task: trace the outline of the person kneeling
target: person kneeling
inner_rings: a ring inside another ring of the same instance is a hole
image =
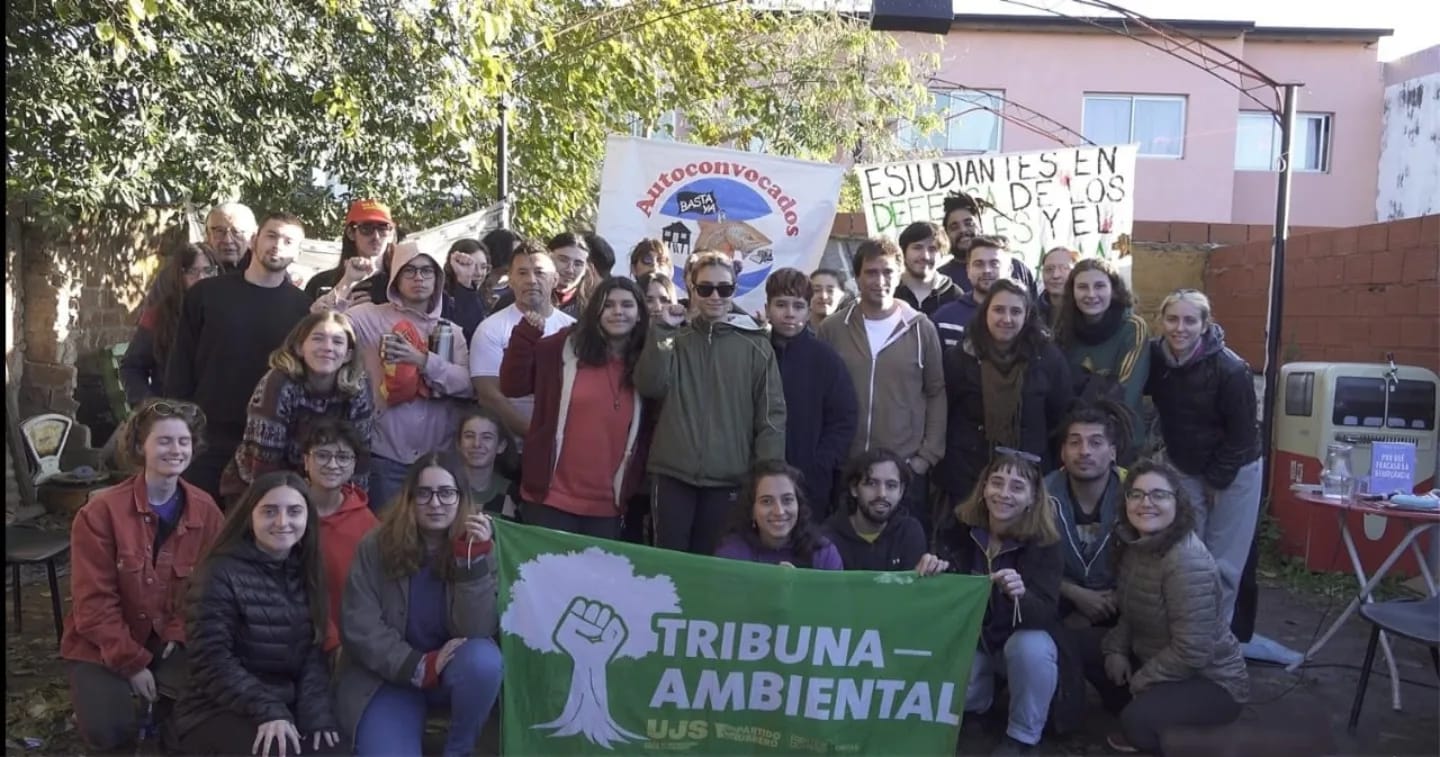
[[[1175,726],[1215,726],[1235,721],[1249,695],[1248,675],[1238,641],[1225,622],[1220,577],[1213,557],[1194,530],[1195,516],[1176,469],[1164,464],[1141,460],[1130,472],[1125,489],[1125,521],[1117,526],[1119,621],[1102,641],[1104,676],[1089,676],[1110,705],[1129,699],[1120,716],[1122,734],[1109,737],[1111,746],[1120,751],[1160,751],[1162,733]]]
[[[802,492],[800,471],[782,461],[766,460],[755,465],[748,483],[736,505],[730,530],[716,549],[716,556],[747,561],[826,570],[843,570],[843,565],[838,550],[812,523],[811,512]]]
[[[997,675],[1008,679],[1010,700],[1007,736],[995,754],[1029,753],[1040,742],[1059,683],[1059,653],[1052,632],[1058,630],[1059,593],[1063,570],[1063,557],[1054,513],[1041,480],[1038,456],[1001,448],[986,465],[972,494],[944,519],[936,537],[938,557],[950,563],[954,572],[989,576],[995,585],[981,626],[979,646],[972,664],[965,705],[966,712],[986,713],[992,705]]]
[[[422,457],[410,467],[395,505],[385,512],[380,526],[361,541],[352,564],[342,604],[341,632],[343,647],[337,685],[337,711],[344,728],[353,736],[357,755],[419,755],[428,709],[449,708],[451,723],[443,754],[469,755],[496,700],[502,676],[502,654],[492,638],[497,633],[496,580],[491,564],[492,523],[472,502],[464,477],[433,453]]]

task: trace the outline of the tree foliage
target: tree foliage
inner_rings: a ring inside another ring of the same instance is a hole
[[[509,103],[511,188],[518,227],[541,232],[591,217],[606,134],[630,132],[635,125],[664,132],[665,113],[678,112],[686,140],[823,160],[894,155],[893,122],[914,116],[925,99],[919,64],[902,54],[892,36],[868,32],[865,21],[829,12],[759,9],[742,0],[488,0],[21,0],[7,5],[7,191],[40,217],[65,218],[78,209],[238,197],[261,209],[288,209],[331,229],[351,196],[386,198],[406,222],[421,227],[495,200],[497,102]]]

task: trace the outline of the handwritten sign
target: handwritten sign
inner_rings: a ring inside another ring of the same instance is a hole
[[[1396,492],[1411,493],[1413,489],[1416,464],[1416,444],[1409,442],[1373,442],[1372,447],[1372,459],[1370,479],[1370,492],[1378,494],[1387,494]]]
[[[1134,182],[1137,145],[1069,147],[1042,151],[949,157],[861,166],[857,168],[864,212],[870,233],[896,238],[907,225],[919,221],[943,222],[943,199],[954,191],[964,191],[994,206],[984,217],[985,233],[1007,236],[1013,249],[1023,254],[1028,263],[1036,265],[1044,251],[1060,245],[1070,246],[1086,256],[1118,257],[1117,240],[1130,234],[1133,226]]]

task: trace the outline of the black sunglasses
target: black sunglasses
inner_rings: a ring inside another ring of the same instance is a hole
[[[709,284],[711,283],[697,283],[694,288],[697,295],[703,298],[707,298],[718,292],[722,298],[729,298],[735,293],[736,287],[733,283]]]

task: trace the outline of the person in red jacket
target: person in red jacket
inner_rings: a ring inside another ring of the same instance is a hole
[[[325,419],[310,427],[300,440],[300,448],[310,495],[320,519],[320,548],[329,609],[327,629],[323,650],[328,653],[338,649],[341,642],[338,625],[341,601],[350,566],[360,540],[380,523],[369,507],[366,492],[351,481],[360,455],[367,449],[354,427],[344,421]]]
[[[578,323],[543,339],[544,320],[530,313],[515,328],[500,367],[500,391],[508,397],[535,396],[535,410],[523,447],[521,478],[522,519],[532,525],[618,540],[626,503],[641,485],[656,407],[640,398],[633,383],[634,368],[644,343],[649,318],[643,292],[629,278],[617,277],[603,281],[596,289]]]
[[[117,454],[123,464],[141,471],[120,484],[95,492],[77,514],[71,528],[71,612],[65,619],[60,653],[66,664],[78,733],[94,751],[105,752],[131,747],[139,734],[139,716],[132,694],[152,710],[159,700],[161,718],[184,681],[186,637],[181,604],[192,572],[220,531],[224,519],[210,495],[179,478],[203,445],[204,414],[189,402],[148,399],[118,431]]]

